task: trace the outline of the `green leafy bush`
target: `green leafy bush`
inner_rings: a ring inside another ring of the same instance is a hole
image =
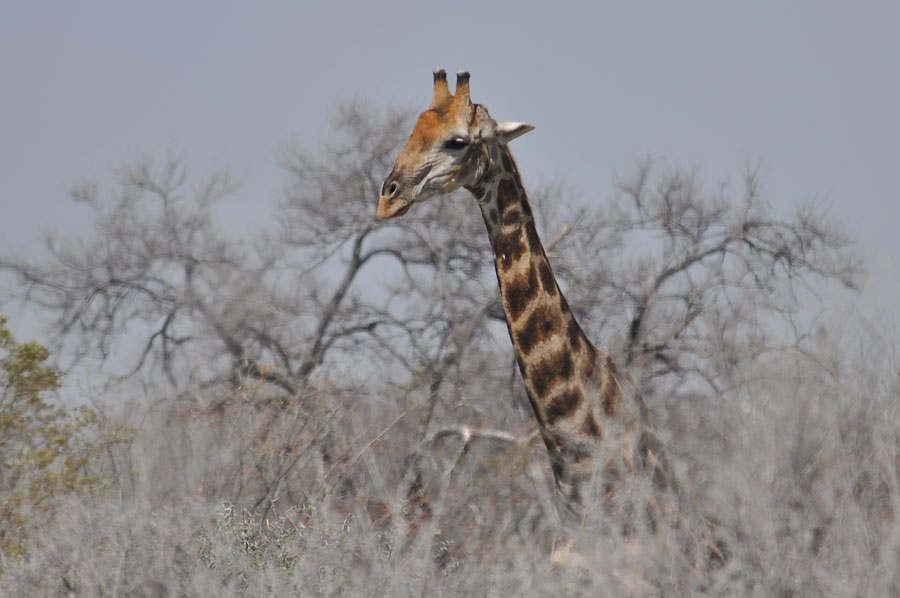
[[[45,364],[50,352],[37,342],[17,343],[7,328],[5,318],[0,318],[0,550],[8,557],[20,557],[26,553],[29,541],[39,541],[32,533],[51,518],[55,499],[62,495],[83,492],[94,492],[109,482],[109,477],[96,472],[90,464],[111,446],[128,440],[130,433],[127,428],[104,425],[95,411],[87,406],[66,409],[53,394],[60,387],[62,374],[55,368]]]

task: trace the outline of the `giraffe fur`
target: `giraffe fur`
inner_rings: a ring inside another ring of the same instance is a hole
[[[577,509],[585,500],[585,490],[600,474],[604,496],[612,492],[615,478],[647,471],[658,488],[675,490],[662,444],[640,395],[610,356],[596,348],[584,333],[558,285],[536,229],[534,217],[516,164],[507,143],[534,128],[524,123],[494,121],[484,106],[470,102],[468,71],[458,73],[455,94],[450,93],[445,72],[436,69],[431,107],[420,115],[408,141],[382,187],[377,213],[380,219],[403,216],[415,204],[463,187],[475,197],[484,221],[492,249],[504,312],[518,367],[546,449],[557,486],[569,505]]]

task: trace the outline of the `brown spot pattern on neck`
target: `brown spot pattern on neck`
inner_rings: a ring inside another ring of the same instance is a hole
[[[478,199],[495,256],[495,265],[508,329],[528,397],[531,403],[549,453],[554,473],[561,488],[566,488],[572,498],[577,495],[575,470],[582,467],[588,455],[604,435],[604,419],[617,415],[621,391],[613,362],[595,349],[585,336],[558,286],[536,229],[532,213],[514,161],[505,145],[496,152],[491,147],[489,164],[481,180],[468,188]]]

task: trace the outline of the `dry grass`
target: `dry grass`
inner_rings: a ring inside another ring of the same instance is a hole
[[[681,479],[682,529],[655,535],[639,529],[623,540],[615,524],[631,506],[645,499],[648,490],[639,479],[622,489],[612,509],[598,508],[578,524],[556,521],[549,513],[548,475],[540,445],[477,441],[464,451],[459,440],[450,437],[423,455],[419,492],[407,493],[416,428],[405,404],[371,391],[340,392],[328,387],[315,389],[290,402],[264,403],[252,392],[215,395],[232,398],[214,411],[184,407],[184,399],[143,419],[136,442],[115,457],[120,475],[113,493],[67,498],[36,540],[30,556],[22,562],[4,562],[0,595],[9,596],[428,596],[592,595],[603,596],[709,595],[722,596],[900,596],[900,380],[896,355],[876,341],[845,336],[820,338],[812,355],[774,355],[740,367],[736,390],[723,400],[700,397],[657,410]],[[685,538],[701,535],[703,515],[714,518],[728,548],[728,564],[711,573],[696,569],[684,555]]]

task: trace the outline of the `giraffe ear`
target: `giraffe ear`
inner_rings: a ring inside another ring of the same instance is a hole
[[[534,129],[534,127],[528,124],[505,121],[505,122],[496,122],[496,135],[500,143],[505,144],[509,143],[512,140]]]

